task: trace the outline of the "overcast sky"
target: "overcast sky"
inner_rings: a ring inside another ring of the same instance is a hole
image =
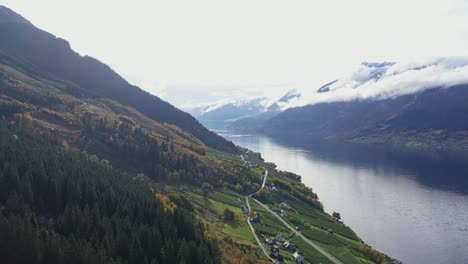
[[[198,1],[153,1],[85,0],[75,1],[53,0],[0,0],[1,3],[21,14],[39,27],[69,41],[73,49],[83,55],[90,55],[108,64],[132,83],[179,106],[183,104],[194,104],[226,98],[278,94],[294,88],[315,90],[323,84],[341,76],[362,61],[407,61],[419,58],[468,55],[468,2],[464,0],[366,0],[276,1],[272,0]]]

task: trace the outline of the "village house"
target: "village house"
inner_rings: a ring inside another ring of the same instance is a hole
[[[275,187],[274,183],[270,183],[272,184],[267,188],[272,192],[275,192],[279,190]]]
[[[286,240],[283,236],[279,235],[277,235],[274,239],[275,242],[278,242],[282,244],[282,243],[286,242]]]
[[[255,214],[253,218],[252,217],[250,221],[255,224],[260,224],[262,223],[260,214],[257,212],[253,213]]]
[[[284,257],[280,254],[279,249],[279,247],[275,245],[271,245],[273,246],[270,246],[270,257],[271,257],[278,260],[280,262],[282,262],[284,259]]]
[[[296,250],[296,246],[292,243],[288,241],[283,243],[283,248],[287,250],[292,252]]]
[[[295,252],[293,255],[293,257],[296,263],[300,264],[304,263],[304,258],[303,254],[299,252]]]

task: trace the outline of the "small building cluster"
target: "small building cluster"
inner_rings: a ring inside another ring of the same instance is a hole
[[[244,164],[245,165],[251,168],[255,167],[258,165],[256,163],[248,161],[245,161]]]
[[[241,161],[243,161],[244,165],[245,165],[251,168],[256,167],[257,167],[257,164],[244,158],[244,155],[249,155],[249,152],[247,152],[245,153],[240,155]]]
[[[278,214],[278,215],[282,217],[286,217],[288,215],[283,209],[279,210],[277,210],[273,209],[272,211]]]
[[[260,213],[259,213],[255,211],[254,212],[253,218],[252,216],[250,219],[251,223],[256,224],[262,224],[261,216]]]
[[[295,262],[299,264],[304,263],[304,258],[303,254],[297,251],[293,254],[293,257],[295,261]]]
[[[281,263],[284,259],[284,255],[283,257],[280,253],[280,249],[282,249],[290,252],[294,252],[292,255],[294,259],[295,262],[300,264],[304,262],[304,258],[303,254],[300,253],[297,248],[292,242],[288,241],[281,235],[277,235],[276,237],[272,238],[267,238],[265,239],[265,243],[269,245],[270,249],[270,257],[277,260]]]
[[[279,249],[280,248],[276,245],[271,245],[270,248],[270,257],[272,257],[274,259],[279,260],[277,261],[282,262],[284,259],[284,257],[280,254]]]
[[[268,186],[267,187],[270,192],[274,192],[278,191],[278,190],[274,184],[275,183],[271,183],[271,184],[272,185]]]
[[[289,204],[287,203],[289,202],[284,201],[279,204],[280,209],[281,208],[284,208],[284,210],[283,209],[277,210],[273,209],[272,211],[276,213],[280,216],[283,217],[287,217],[288,215],[286,211],[285,210],[289,209],[291,208]]]

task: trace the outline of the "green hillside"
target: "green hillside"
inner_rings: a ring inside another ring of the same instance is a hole
[[[350,228],[333,220],[323,209],[317,195],[301,183],[298,176],[276,170],[273,164],[265,163],[260,155],[238,147],[202,126],[192,117],[169,104],[129,84],[105,65],[92,58],[80,56],[72,51],[66,42],[36,28],[24,19],[20,19],[10,10],[0,6],[9,17],[0,17],[0,158],[0,254],[3,263],[266,263],[270,260],[258,244],[253,233],[248,224],[243,202],[248,195],[260,189],[265,168],[273,175],[269,182],[277,184],[280,192],[273,195],[263,188],[258,199],[274,206],[281,198],[289,201],[297,214],[286,221],[299,221],[308,227],[323,226],[334,229],[339,237],[324,235],[331,244],[323,247],[331,254],[344,261],[362,259],[366,263],[373,258],[360,249],[363,244]],[[306,253],[310,262],[325,258],[313,251]]]

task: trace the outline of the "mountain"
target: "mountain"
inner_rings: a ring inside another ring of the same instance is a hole
[[[23,17],[12,10],[4,6],[1,6],[0,4],[0,23],[22,23],[31,25],[31,23]]]
[[[325,212],[317,194],[302,183],[299,175],[277,170],[275,165],[264,161],[260,154],[238,147],[209,131],[188,114],[130,84],[107,66],[89,57],[83,57],[71,50],[68,43],[36,28],[11,10],[1,6],[0,21],[0,91],[0,260],[4,264],[23,263],[96,263],[240,263],[270,263],[270,256],[266,254],[256,236],[275,236],[280,232],[290,234],[291,229],[279,221],[275,212],[260,208],[278,208],[280,201],[290,203],[286,209],[291,216],[283,220],[294,226],[300,226],[307,238],[316,242],[325,241],[323,254],[297,236],[298,246],[310,263],[327,262],[335,257],[346,263],[378,262],[391,263],[392,259],[366,245],[348,226]],[[276,108],[289,101],[291,95],[279,99]],[[285,258],[291,258],[293,253],[280,248]],[[252,215],[261,221],[261,225],[255,224]]]
[[[68,80],[80,86],[80,92],[89,96],[104,97],[121,102],[134,108],[143,114],[156,121],[175,125],[190,132],[208,146],[221,150],[235,152],[235,146],[221,137],[205,128],[193,117],[157,97],[150,94],[135,86],[130,84],[106,65],[91,57],[81,56],[70,48],[69,43],[37,28],[6,7],[2,7],[1,12],[5,14],[0,22],[0,32],[2,39],[0,46],[2,60],[25,68],[39,76],[47,76],[47,78]]]
[[[301,97],[306,100],[296,105],[289,105],[288,109],[260,122],[245,121],[234,123],[232,127],[238,130],[260,132],[270,134],[291,134],[322,138],[331,138],[355,142],[387,144],[409,147],[437,149],[468,149],[468,145],[464,139],[468,132],[468,123],[463,116],[468,110],[468,60],[457,58],[445,58],[429,62],[404,65],[396,63],[364,63],[348,77],[338,79],[324,85],[311,94]]]
[[[278,98],[271,99],[264,97],[245,99],[221,101],[216,103],[205,104],[194,107],[190,107],[185,109],[206,126],[215,129],[228,129],[232,123],[245,119],[266,119],[273,116],[281,111],[283,106],[288,104],[290,101],[299,100],[300,95],[297,91],[293,90]]]
[[[354,72],[351,78],[344,78],[335,80],[324,85],[317,90],[317,93],[323,93],[328,92],[334,88],[350,86],[355,87],[367,82],[372,81],[376,81],[385,74],[389,67],[393,66],[396,63],[392,62],[385,62],[381,63],[369,62],[364,62],[359,66],[363,67]]]
[[[216,162],[218,152],[230,157],[240,150],[231,143],[209,131],[188,114],[130,84],[105,65],[90,57],[83,57],[71,50],[67,42],[37,28],[10,9],[0,6],[0,125],[0,254],[2,263],[182,263],[188,260],[193,263],[220,263],[222,257],[219,251],[227,245],[207,235],[206,225],[198,219],[190,202],[175,191],[170,193],[161,186],[171,185],[189,185],[197,189],[203,184],[217,188],[239,184],[249,191],[247,183],[260,182],[244,166],[233,170],[238,164],[219,166]]]

